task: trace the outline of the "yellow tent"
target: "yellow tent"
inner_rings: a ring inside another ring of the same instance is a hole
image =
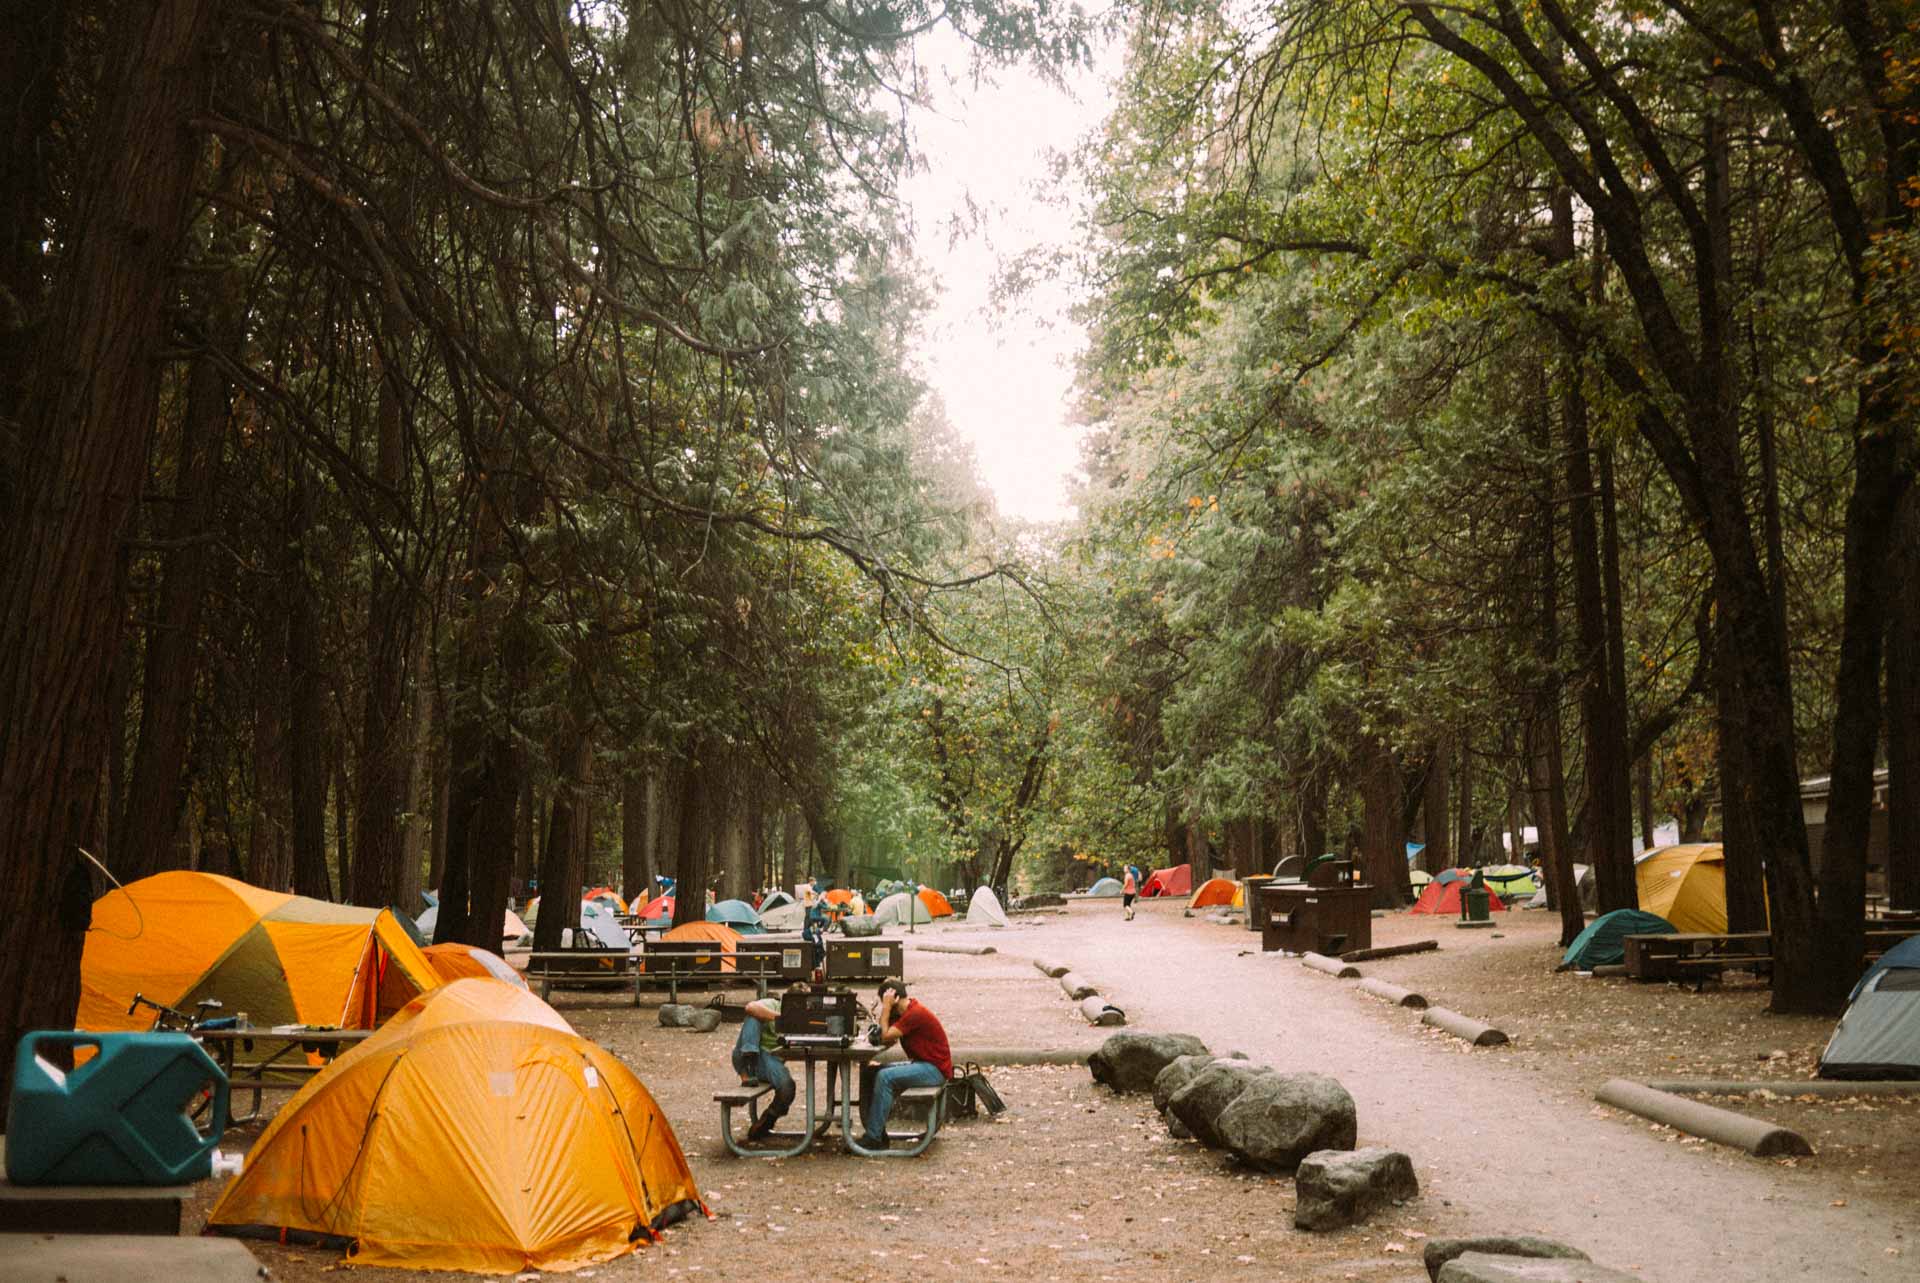
[[[568,1270],[622,1256],[704,1205],[670,1124],[640,1080],[619,1059],[578,1035],[553,1009],[533,995],[491,979],[459,979],[408,1004],[367,1040],[323,1069],[271,1122],[210,1214],[208,1231],[346,1247],[352,1263],[507,1275],[525,1269]]]
[[[439,984],[438,973],[390,911],[358,908],[262,889],[230,878],[191,871],[169,871],[112,890],[95,902],[84,948],[77,1028],[95,1031],[145,1029],[153,1022],[151,1011],[128,1012],[135,993],[183,1009],[203,998],[220,999],[228,1015],[245,1011],[256,1026],[296,1023],[370,1029],[407,1001]]]
[[[1724,858],[1721,843],[1670,846],[1656,849],[1642,856],[1636,866],[1639,909],[1669,920],[1678,932],[1725,933],[1728,926]]]

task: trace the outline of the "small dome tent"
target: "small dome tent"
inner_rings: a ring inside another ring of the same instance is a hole
[[[914,923],[931,923],[932,916],[923,900],[916,896],[910,896],[905,892],[898,892],[885,898],[880,904],[873,915],[877,924],[881,926],[906,924],[910,912]]]
[[[1673,929],[1680,932],[1724,933],[1728,928],[1724,852],[1721,843],[1679,845],[1654,849],[1637,858],[1635,869],[1639,906],[1645,911],[1659,915],[1674,924]]]
[[[1568,947],[1563,957],[1561,969],[1589,970],[1598,965],[1615,965],[1624,962],[1624,937],[1633,934],[1673,934],[1676,929],[1672,923],[1652,913],[1631,909],[1621,909],[1602,915],[1587,925]]]
[[[983,885],[975,890],[968,903],[966,919],[969,923],[982,923],[997,927],[1006,927],[1010,925],[1009,920],[993,891]]]
[[[423,951],[442,980],[447,983],[460,979],[474,977],[487,977],[525,989],[527,985],[525,979],[498,955],[477,946],[451,942],[429,946]]]
[[[1140,890],[1140,895],[1144,898],[1167,896],[1186,896],[1192,892],[1190,863],[1155,870],[1145,881]]]
[[[671,1125],[638,1077],[619,1059],[575,1033],[563,1018],[533,995],[489,979],[461,979],[410,1002],[367,1040],[327,1066],[273,1119],[208,1217],[209,1232],[344,1246],[352,1263],[510,1275],[524,1269],[567,1270],[617,1258],[704,1205]]]
[[[918,896],[925,905],[930,915],[935,918],[954,915],[954,910],[946,896],[934,888],[923,886],[918,889]]]
[[[1233,904],[1238,888],[1236,883],[1222,878],[1212,878],[1201,885],[1190,897],[1187,907],[1193,909],[1211,906],[1227,906]]]
[[[1464,878],[1446,879],[1443,874],[1427,884],[1410,910],[1412,914],[1460,915],[1463,894],[1471,882]],[[1507,907],[1498,895],[1489,890],[1489,908],[1496,911],[1506,911]]]
[[[1848,1006],[1820,1058],[1819,1076],[1834,1079],[1920,1079],[1920,937],[1910,937],[1890,949],[1871,966],[1851,994]]]
[[[1122,884],[1117,880],[1111,877],[1103,877],[1092,884],[1086,893],[1089,897],[1106,898],[1116,898],[1122,895]]]

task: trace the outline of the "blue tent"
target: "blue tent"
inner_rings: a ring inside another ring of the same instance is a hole
[[[1853,990],[1846,1010],[1821,1057],[1818,1074],[1824,1078],[1881,1079],[1920,1079],[1920,937],[1913,937],[1898,943],[1873,964]]]
[[[1407,859],[1409,864],[1413,863],[1426,848],[1426,843],[1419,843],[1407,842],[1405,846]]]
[[[742,900],[730,899],[708,906],[705,917],[707,921],[722,923],[742,934],[756,934],[762,932],[759,916],[751,906]]]
[[[1561,969],[1591,970],[1595,966],[1621,964],[1624,960],[1624,937],[1633,934],[1674,934],[1677,930],[1673,924],[1658,915],[1634,909],[1621,909],[1599,916],[1579,934],[1565,952]]]
[[[1120,897],[1123,892],[1122,883],[1111,877],[1103,877],[1095,882],[1087,891],[1087,895],[1091,897]]]

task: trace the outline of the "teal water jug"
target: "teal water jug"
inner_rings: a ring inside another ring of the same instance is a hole
[[[7,1178],[19,1185],[175,1185],[209,1177],[213,1152],[228,1121],[229,1083],[224,1073],[201,1045],[185,1034],[170,1032],[110,1033],[35,1031],[21,1038],[16,1054],[5,1149]],[[91,1048],[94,1053],[69,1071],[44,1054],[64,1048]],[[190,1112],[204,1105],[198,1123]]]

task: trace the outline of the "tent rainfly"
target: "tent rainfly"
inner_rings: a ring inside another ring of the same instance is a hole
[[[1673,929],[1680,932],[1725,933],[1728,928],[1724,853],[1720,843],[1678,845],[1651,850],[1637,858],[1635,870],[1640,909],[1659,915],[1674,924]]]
[[[1673,924],[1653,913],[1630,909],[1621,909],[1602,915],[1587,925],[1568,947],[1563,957],[1561,969],[1591,970],[1595,966],[1624,963],[1624,936],[1636,934],[1673,934],[1676,930]]]
[[[1194,891],[1188,902],[1188,908],[1193,909],[1211,906],[1227,906],[1233,903],[1238,889],[1237,884],[1224,878],[1211,878]]]
[[[491,978],[523,989],[528,988],[525,979],[498,955],[477,946],[450,942],[430,946],[423,951],[442,980],[447,983],[464,978]]]
[[[1920,1079],[1920,937],[1912,937],[1894,946],[1869,968],[1850,996],[1849,1003],[1820,1059],[1819,1076],[1836,1079]]]
[[[1465,879],[1445,880],[1442,875],[1429,882],[1409,912],[1415,914],[1460,915],[1462,897],[1470,882]],[[1498,894],[1489,891],[1489,908],[1496,911],[1505,911],[1507,907]]]
[[[115,888],[94,903],[83,950],[77,1028],[96,1032],[147,1029],[152,1013],[127,1011],[136,993],[181,1009],[205,998],[219,999],[229,1011],[246,1011],[254,1023],[373,1028],[409,1000],[440,985],[439,974],[391,911],[360,908],[270,891],[218,875],[176,869]]]
[[[538,997],[488,979],[461,979],[410,1002],[365,1042],[329,1064],[272,1120],[209,1216],[209,1232],[343,1247],[354,1264],[506,1274],[527,1270],[569,1270],[622,1257],[694,1211],[706,1211],[670,1122],[630,1067],[574,1030]]]
[[[1147,879],[1139,891],[1142,898],[1165,896],[1188,896],[1192,891],[1190,863],[1155,870]]]
[[[916,896],[910,896],[905,892],[898,892],[885,898],[875,911],[874,916],[878,926],[905,925],[911,912],[913,923],[931,923],[932,916],[923,900]]]
[[[1089,897],[1106,898],[1116,898],[1122,895],[1122,884],[1117,880],[1111,877],[1102,877],[1092,884],[1086,893]]]

